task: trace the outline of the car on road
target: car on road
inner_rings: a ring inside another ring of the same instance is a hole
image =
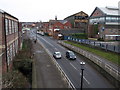
[[[62,56],[60,52],[54,52],[53,57],[56,59],[61,59]]]
[[[69,51],[66,52],[66,57],[69,59],[76,60],[76,55],[73,53],[75,52]]]

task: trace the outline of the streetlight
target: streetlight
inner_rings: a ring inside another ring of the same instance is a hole
[[[81,90],[82,90],[83,86],[83,73],[85,62],[81,61],[83,62],[80,62],[81,68]]]

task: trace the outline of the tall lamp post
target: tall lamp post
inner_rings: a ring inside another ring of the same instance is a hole
[[[84,89],[83,88],[83,73],[85,62],[81,61],[83,62],[80,62],[81,68],[81,89],[80,90]]]

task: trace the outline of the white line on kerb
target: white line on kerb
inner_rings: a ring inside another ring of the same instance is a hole
[[[71,63],[70,64],[73,68],[77,70],[75,66]]]
[[[84,78],[85,80],[89,85],[91,83],[84,77],[86,76],[83,76],[83,80]],[[81,72],[80,75],[81,77]]]
[[[53,45],[46,40],[44,38],[40,37],[42,39],[51,46],[54,47]]]

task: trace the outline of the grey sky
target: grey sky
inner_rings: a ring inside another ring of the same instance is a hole
[[[21,21],[33,21],[37,22],[41,20],[42,21],[49,21],[49,19],[54,19],[56,15],[58,18],[59,19],[63,19],[68,16],[78,12],[83,11],[89,15],[92,13],[96,6],[98,7],[102,7],[111,6],[118,7],[118,4],[119,0],[0,0],[0,9],[4,10],[5,11],[18,18],[20,22]]]

